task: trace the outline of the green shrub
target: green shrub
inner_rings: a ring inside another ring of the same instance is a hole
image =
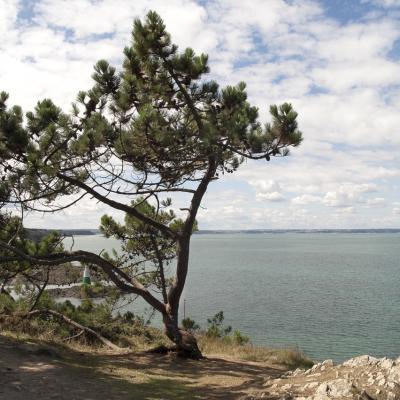
[[[0,293],[0,314],[8,315],[14,312],[16,308],[17,303],[8,294],[4,293]]]
[[[232,335],[232,340],[235,344],[240,345],[244,345],[249,343],[250,339],[248,336],[242,335],[240,331],[239,330],[235,330]]]
[[[53,309],[56,307],[56,303],[53,298],[47,291],[43,291],[36,305],[36,308],[39,309]]]
[[[192,333],[199,330],[200,328],[200,326],[192,319],[188,317],[183,319],[182,319],[181,323],[183,328],[187,331],[192,332]]]
[[[209,337],[220,338],[227,336],[232,331],[232,327],[230,326],[225,327],[223,326],[224,316],[223,311],[219,311],[219,312],[215,314],[212,318],[208,319],[207,318],[208,326],[208,327],[205,334]]]

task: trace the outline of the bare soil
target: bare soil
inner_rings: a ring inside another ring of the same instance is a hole
[[[162,355],[140,353],[118,354],[103,351],[98,353],[80,351],[39,341],[22,341],[0,335],[0,399],[9,400],[46,400],[50,399],[69,400],[113,400],[138,399],[142,400],[231,399],[251,398],[253,394],[260,393],[266,380],[280,377],[285,371],[282,367],[260,363],[223,358],[210,358],[198,361],[180,359],[173,355]]]

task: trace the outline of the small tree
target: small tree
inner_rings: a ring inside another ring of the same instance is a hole
[[[109,217],[103,217],[102,229],[106,236],[116,236],[124,242],[125,251],[136,257],[149,258],[155,267],[162,290],[161,299],[139,278],[130,258],[117,259],[84,251],[69,252],[37,257],[15,251],[15,259],[42,265],[52,265],[69,261],[87,262],[99,267],[120,290],[139,295],[162,314],[166,335],[193,358],[202,356],[192,335],[178,327],[178,309],[188,270],[190,238],[196,226],[196,215],[209,184],[226,173],[233,173],[245,159],[268,160],[274,156],[287,156],[289,147],[301,144],[302,136],[297,127],[297,114],[289,103],[271,107],[272,123],[262,126],[258,120],[258,109],[248,103],[244,83],[221,89],[215,81],[201,79],[209,70],[206,54],[197,55],[189,47],[182,52],[173,44],[161,18],[154,12],[149,12],[144,22],[135,19],[131,45],[124,50],[125,59],[120,74],[103,59],[95,65],[93,77],[95,84],[92,89],[79,93],[71,114],[66,114],[49,99],[38,102],[33,112],[26,113],[26,125],[20,107],[6,108],[8,94],[0,95],[0,158],[3,169],[0,192],[25,208],[56,211],[78,202],[82,197],[87,196],[127,215],[126,226],[121,226]],[[172,212],[172,200],[167,197],[178,193],[187,195],[188,207],[181,209],[183,216],[179,221]],[[175,273],[163,284],[161,261],[170,260],[173,255],[176,261]],[[68,195],[74,198],[68,205],[58,205],[58,197]]]
[[[211,337],[217,338],[221,338],[226,336],[230,334],[232,330],[231,326],[224,327],[224,316],[223,311],[219,311],[219,312],[215,314],[212,318],[207,319],[208,327],[206,332],[206,336]]]

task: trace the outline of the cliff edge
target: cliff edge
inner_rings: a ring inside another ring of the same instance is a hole
[[[268,379],[265,384],[265,391],[252,399],[301,400],[326,400],[335,399],[346,400],[350,399],[359,400],[400,400],[400,357],[395,360],[384,358],[379,359],[367,355],[363,355],[349,360],[341,364],[336,365],[330,360],[319,363],[307,370],[298,369],[294,371],[290,371],[277,379]]]

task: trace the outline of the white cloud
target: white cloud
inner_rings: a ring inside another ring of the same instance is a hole
[[[379,6],[387,8],[396,7],[400,7],[400,0],[362,0],[362,3],[370,3]]]
[[[400,151],[400,63],[390,54],[400,37],[399,16],[393,12],[351,20],[347,24],[325,16],[321,1],[297,0],[287,2],[280,0],[242,2],[238,0],[212,0],[206,3],[189,0],[136,0],[39,0],[33,5],[34,19],[17,20],[18,13],[23,7],[23,1],[0,0],[0,89],[11,93],[10,103],[21,104],[25,110],[31,109],[41,97],[50,97],[67,111],[78,91],[91,87],[92,64],[104,57],[117,66],[121,63],[123,47],[129,43],[133,18],[144,16],[149,9],[156,9],[164,19],[173,39],[181,47],[188,46],[210,54],[211,77],[226,85],[243,80],[248,83],[249,100],[259,106],[262,119],[268,119],[268,104],[290,101],[299,113],[299,121],[305,140],[290,158],[273,160],[269,163],[251,162],[243,165],[233,177],[224,177],[224,190],[229,196],[207,195],[206,201],[211,207],[201,211],[200,220],[210,227],[228,226],[254,227],[272,223],[278,226],[354,226],[367,226],[374,216],[388,224],[400,224],[398,206],[383,208],[399,197],[400,171],[396,156]],[[86,209],[83,205],[68,217],[87,215],[87,219],[76,217],[73,224],[91,224],[98,220],[99,211]],[[376,5],[389,8],[399,5],[398,0],[370,0]],[[61,221],[62,217],[46,216],[46,221]],[[291,198],[292,208],[288,209],[285,198]],[[240,196],[234,191],[241,185]]]
[[[347,207],[352,205],[355,203],[360,202],[360,197],[354,192],[345,187],[341,187],[336,191],[332,191],[327,193],[324,197],[322,201],[325,205],[332,207]]]
[[[367,200],[366,203],[367,206],[374,207],[384,207],[386,204],[385,199],[380,197],[375,197],[377,198],[372,198]]]
[[[357,204],[364,203],[368,206],[373,207],[381,207],[385,205],[385,199],[380,197],[370,198],[366,198],[361,194],[366,193],[376,192],[377,190],[376,185],[370,184],[351,184],[347,183],[339,186],[337,190],[333,191],[329,191],[322,200],[322,203],[330,207],[351,207]]]
[[[298,196],[296,197],[291,200],[292,203],[296,205],[307,205],[313,203],[319,202],[323,199],[319,196],[317,196],[308,194],[304,194],[300,196]]]
[[[276,202],[284,201],[285,199],[284,195],[282,194],[282,190],[278,182],[274,180],[270,180],[266,181],[262,180],[252,181],[250,183],[256,190],[256,199],[261,201],[265,200],[269,201]]]
[[[400,215],[400,202],[395,202],[391,205],[393,205],[392,213],[396,215]]]
[[[357,212],[355,208],[353,207],[346,207],[342,208],[339,208],[337,212],[344,214],[355,214]]]
[[[282,193],[275,191],[276,192],[266,193],[259,193],[257,196],[258,199],[263,200],[271,201],[275,202],[284,201],[285,199],[285,198],[282,194]]]

